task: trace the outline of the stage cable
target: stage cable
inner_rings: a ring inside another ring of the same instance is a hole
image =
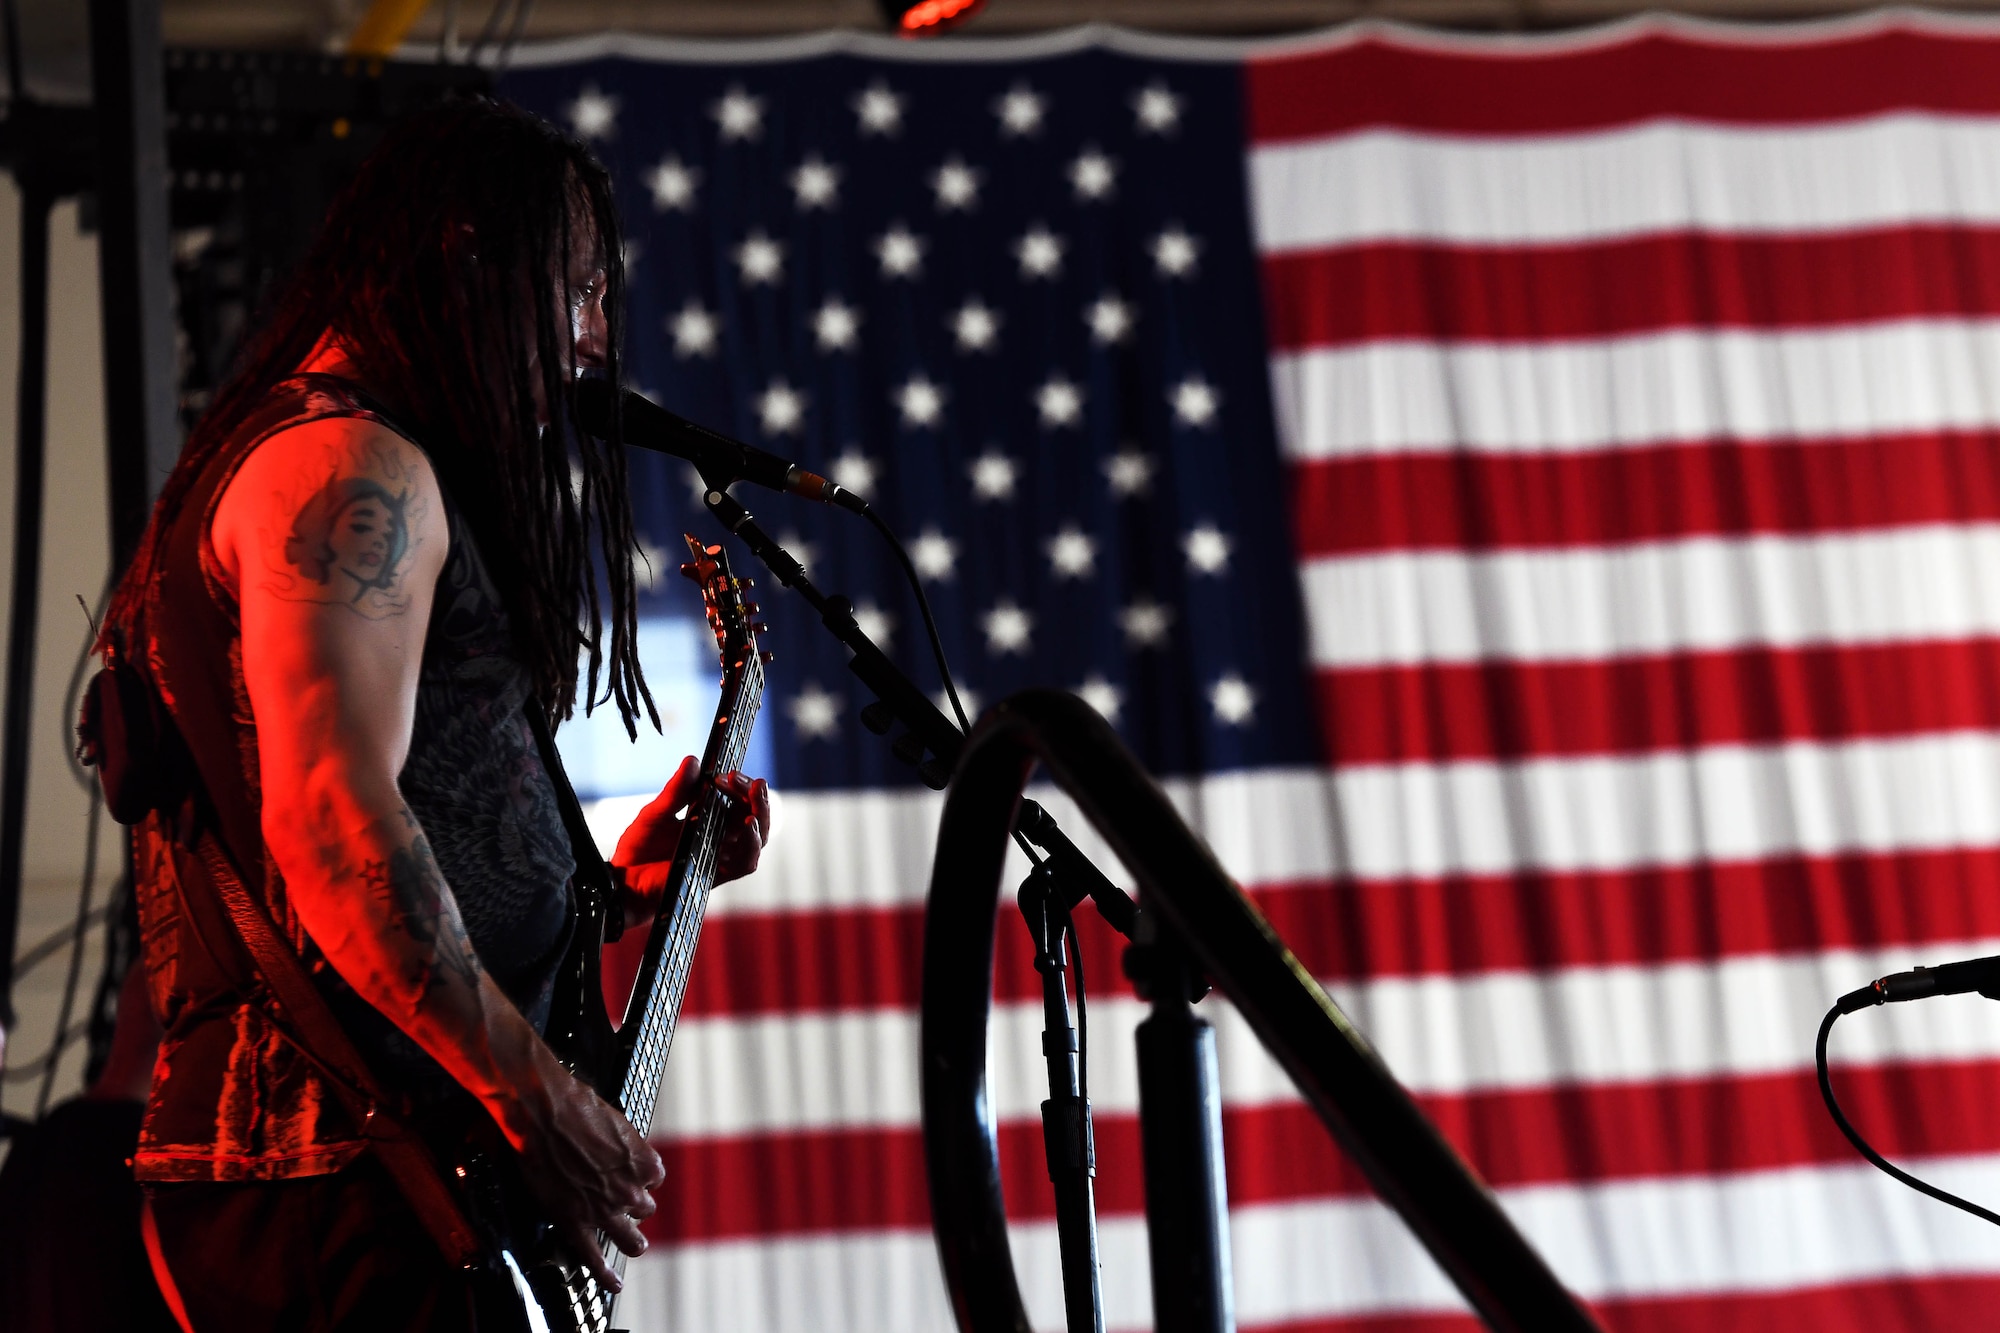
[[[930,604],[913,561],[899,537],[872,507],[864,503],[861,511],[892,549],[915,597],[931,650],[943,684],[943,688],[962,733],[969,735],[972,727],[958,693]],[[1013,832],[1014,841],[1033,866],[1039,869],[1045,859],[1017,827]]]
[[[1897,1181],[1917,1191],[1995,1225],[2000,1225],[2000,1215],[1988,1209],[1920,1179],[1893,1164],[1872,1147],[1848,1119],[1839,1105],[1831,1083],[1828,1056],[1828,1044],[1831,1030],[1844,1011],[1841,1004],[1837,1003],[1826,1012],[1819,1029],[1816,1045],[1816,1064],[1819,1087],[1826,1106],[1836,1125],[1854,1148],[1870,1163]]]

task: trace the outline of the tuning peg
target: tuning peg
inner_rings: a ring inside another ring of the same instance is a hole
[[[914,734],[906,732],[891,742],[891,749],[895,756],[907,764],[916,765],[924,757],[925,747],[921,739]]]
[[[693,562],[682,562],[679,566],[680,575],[693,579],[700,579],[699,567]]]
[[[950,773],[940,760],[931,757],[918,766],[918,776],[932,790],[944,790],[949,783]]]
[[[745,602],[742,606],[743,613],[747,616],[755,616],[760,610],[760,605],[755,602]]]
[[[749,626],[753,632],[761,635],[769,632],[769,628],[767,624],[760,622],[754,622]]]
[[[761,662],[767,665],[775,660],[775,652],[768,650],[761,650],[758,655]]]
[[[735,579],[735,584],[738,589],[750,589],[755,587],[755,579],[751,576],[743,576]]]
[[[862,724],[871,732],[878,735],[886,734],[892,725],[894,718],[893,712],[886,703],[875,701],[863,707],[859,714]]]

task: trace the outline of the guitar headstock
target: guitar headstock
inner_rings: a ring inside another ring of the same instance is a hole
[[[701,587],[706,616],[715,638],[725,676],[743,670],[753,657],[767,663],[772,655],[759,649],[758,637],[767,627],[752,620],[758,609],[757,603],[746,600],[743,594],[754,587],[754,579],[734,577],[730,571],[726,553],[720,545],[706,545],[691,534],[684,534],[691,558],[681,566],[681,573]]]

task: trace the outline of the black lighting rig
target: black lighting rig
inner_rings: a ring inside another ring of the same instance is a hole
[[[330,203],[395,119],[454,93],[482,93],[491,87],[487,70],[460,64],[400,62],[313,53],[173,49],[165,52],[165,116],[175,295],[180,348],[177,405],[183,427],[192,426],[227,373],[242,336],[281,277],[302,257]]]
[[[136,955],[136,927],[127,875],[103,904],[83,885],[72,925],[16,954],[31,730],[50,718],[33,700],[46,471],[50,212],[59,201],[76,198],[84,226],[98,232],[114,572],[128,559],[186,430],[206,407],[266,299],[310,243],[330,202],[396,118],[453,93],[486,92],[492,81],[486,69],[462,64],[397,62],[313,53],[162,49],[157,0],[91,0],[93,103],[53,104],[24,93],[14,0],[0,0],[9,96],[0,119],[0,167],[14,177],[21,194],[21,345],[17,407],[12,585],[0,725],[0,1026],[15,1027],[11,999],[16,972],[66,961],[69,975],[57,1025],[45,1050],[9,1049],[7,1079],[36,1079],[45,1108],[56,1067],[71,1043],[88,1040],[87,1079],[108,1052],[120,983]],[[84,938],[100,919],[107,927],[98,993],[72,1023]]]

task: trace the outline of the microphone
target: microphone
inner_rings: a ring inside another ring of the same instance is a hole
[[[782,457],[741,442],[684,419],[632,391],[624,390],[615,395],[622,405],[624,442],[689,461],[712,488],[721,489],[738,480],[865,514],[869,512],[866,502],[853,492]],[[605,379],[585,379],[576,384],[575,405],[579,425],[591,434],[603,439],[611,435],[615,392]]]
[[[1976,992],[1989,999],[2000,999],[2000,956],[1989,956],[1888,975],[1841,997],[1837,1003],[1840,1013],[1847,1014],[1871,1006],[1938,996]]]

